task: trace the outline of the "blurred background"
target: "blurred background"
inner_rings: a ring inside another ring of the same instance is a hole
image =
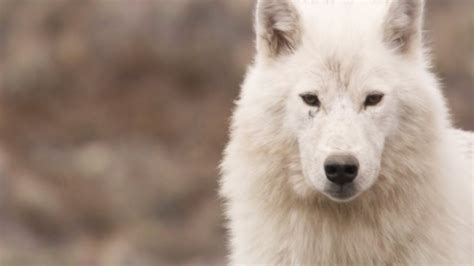
[[[227,138],[228,118],[247,64],[251,61],[253,52],[252,13],[254,2],[250,0],[76,0],[0,0],[0,265],[5,266],[139,266],[162,265],[223,265],[225,253],[223,221],[216,193],[217,188],[218,162]],[[456,126],[474,131],[474,4],[468,0],[429,0],[427,15],[427,32],[436,59],[434,69],[442,79]]]

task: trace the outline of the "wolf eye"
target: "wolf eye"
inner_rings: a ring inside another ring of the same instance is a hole
[[[302,94],[301,97],[306,104],[310,106],[317,107],[319,107],[321,103],[317,95],[311,94]]]
[[[367,96],[364,104],[366,108],[367,107],[370,106],[374,106],[380,103],[385,95],[378,93],[376,94],[372,94]]]

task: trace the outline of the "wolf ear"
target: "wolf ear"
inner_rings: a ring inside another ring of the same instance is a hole
[[[301,36],[300,19],[299,13],[291,2],[291,0],[258,0],[256,15],[257,53],[270,57],[276,57],[282,54],[290,54],[299,45]]]
[[[422,43],[422,30],[423,18],[424,0],[393,0],[389,7],[387,16],[384,25],[384,41],[392,48],[402,54],[409,55],[413,55],[421,49]]]

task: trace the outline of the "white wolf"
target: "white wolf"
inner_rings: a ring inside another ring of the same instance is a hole
[[[256,264],[279,265],[393,265],[473,264],[472,230],[473,226],[473,134],[452,129],[444,99],[434,76],[429,70],[430,63],[422,41],[423,0],[324,1],[258,0],[256,21],[257,53],[254,64],[250,67],[233,117],[230,142],[226,149],[223,162],[220,194],[224,198],[230,238],[230,263],[234,265]]]

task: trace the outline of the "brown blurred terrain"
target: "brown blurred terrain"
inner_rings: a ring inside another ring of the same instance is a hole
[[[221,151],[226,141],[228,118],[247,64],[251,61],[253,51],[252,16],[253,1],[185,0],[176,1],[154,0],[73,1],[57,0],[0,0],[0,266],[47,266],[78,265],[82,266],[217,265],[224,264],[225,248],[219,202],[216,196],[218,168]],[[469,1],[430,1],[427,16],[427,33],[434,47],[435,70],[441,76],[456,125],[465,129],[474,130],[474,111],[472,105],[474,98],[474,5]]]

